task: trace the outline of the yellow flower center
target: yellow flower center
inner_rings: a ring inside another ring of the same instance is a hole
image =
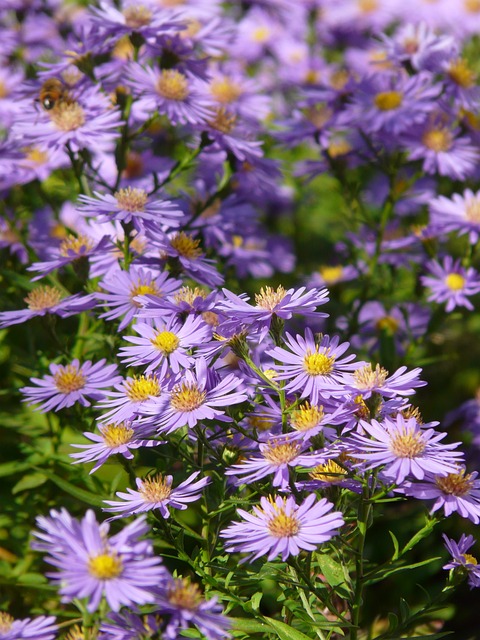
[[[129,296],[132,304],[137,307],[141,307],[141,303],[134,300],[135,297],[148,294],[159,296],[161,292],[154,282],[148,283],[143,283],[139,281],[131,287]]]
[[[63,296],[60,290],[55,287],[47,286],[40,286],[29,293],[27,297],[23,300],[27,303],[28,308],[33,311],[38,311],[54,307],[60,302]]]
[[[258,431],[266,431],[270,429],[274,424],[270,418],[266,416],[252,414],[248,416],[248,422],[250,426]]]
[[[124,423],[116,424],[111,424],[101,427],[102,436],[106,445],[111,448],[115,448],[123,444],[125,444],[131,441],[134,434],[134,430],[128,427]]]
[[[202,252],[199,248],[200,243],[200,239],[195,239],[189,235],[182,231],[171,238],[170,243],[171,245],[180,255],[189,259],[194,259],[199,257]]]
[[[163,70],[157,82],[156,87],[157,90],[160,95],[169,100],[179,101],[183,101],[187,98],[189,94],[188,79],[184,74],[176,70]]]
[[[465,285],[466,280],[463,276],[457,273],[449,273],[445,278],[445,283],[448,288],[453,291],[458,291],[463,289]]]
[[[68,633],[64,638],[64,640],[84,640],[85,636],[83,630],[77,625],[75,625]]]
[[[284,537],[290,537],[296,535],[300,529],[300,524],[296,516],[287,515],[285,512],[285,507],[279,507],[275,504],[276,515],[270,518],[267,525],[270,533],[275,537],[281,538]]]
[[[88,562],[88,572],[95,578],[102,580],[109,580],[117,577],[123,572],[123,566],[121,561],[117,556],[108,554],[102,554],[90,558]]]
[[[192,306],[196,298],[200,297],[205,299],[207,295],[206,291],[198,287],[193,288],[186,286],[180,289],[174,296],[174,299],[177,304],[183,302],[185,302]]]
[[[67,257],[72,253],[78,254],[83,249],[86,251],[90,251],[94,245],[93,241],[89,238],[81,235],[77,237],[72,235],[68,235],[66,239],[61,242],[59,249],[60,255]]]
[[[348,472],[344,469],[333,460],[330,460],[325,463],[317,466],[309,473],[309,477],[314,480],[317,480],[334,484],[342,481]]]
[[[10,630],[12,625],[14,621],[14,618],[10,615],[5,612],[0,612],[0,633],[6,633]]]
[[[81,127],[85,122],[85,114],[83,108],[76,102],[59,102],[48,114],[51,120],[58,129],[66,132],[75,130]]]
[[[448,129],[443,128],[439,129],[430,129],[425,132],[422,137],[422,143],[429,149],[437,153],[448,151],[452,147],[453,141],[452,133]]]
[[[151,341],[151,342],[154,347],[165,355],[168,355],[174,352],[177,348],[179,346],[180,340],[173,332],[168,331],[164,331],[157,334]]]
[[[142,189],[128,187],[125,189],[121,189],[113,195],[117,201],[117,205],[119,209],[124,210],[130,213],[140,212],[144,211],[146,205],[148,200],[148,194]]]
[[[82,389],[85,385],[87,378],[73,365],[69,365],[62,367],[53,375],[55,385],[60,393],[66,394]]]
[[[468,494],[474,488],[474,481],[471,474],[465,475],[465,470],[462,470],[458,473],[451,473],[444,477],[440,476],[435,476],[435,483],[442,492],[449,495],[460,496]]]
[[[118,40],[114,46],[111,54],[113,58],[126,61],[134,59],[134,54],[135,50],[128,35],[126,35]]]
[[[260,289],[260,293],[255,295],[256,306],[270,311],[273,311],[278,304],[283,300],[286,294],[286,290],[280,284],[276,291],[269,286]]]
[[[197,584],[191,583],[188,579],[182,578],[184,579],[176,579],[173,585],[169,586],[168,591],[168,599],[171,604],[181,609],[195,611],[203,601],[202,595],[200,589]]]
[[[393,110],[398,108],[402,104],[403,96],[400,92],[396,91],[389,91],[387,92],[381,92],[376,95],[374,99],[375,106],[379,109],[383,111]]]
[[[477,565],[477,559],[473,555],[466,553],[467,554],[463,554],[463,556],[466,562],[475,565]]]
[[[32,147],[27,150],[26,160],[31,163],[38,165],[43,165],[48,161],[49,157],[47,152],[41,150],[36,147]]]
[[[161,390],[160,385],[156,377],[151,377],[139,376],[141,377],[136,377],[131,381],[127,382],[125,386],[127,397],[133,402],[140,402],[145,400],[152,396],[155,397],[159,396]]]
[[[145,500],[152,503],[159,502],[169,497],[171,493],[171,482],[169,483],[166,478],[163,477],[161,473],[156,476],[144,480],[139,491]]]
[[[450,63],[448,70],[448,74],[452,81],[463,88],[470,88],[476,83],[476,77],[474,71],[469,66],[467,60],[460,58]]]
[[[465,210],[466,217],[469,222],[480,224],[480,199],[474,197],[469,199],[466,203],[466,212]]]
[[[333,114],[333,110],[325,104],[319,104],[315,106],[304,110],[304,114],[307,120],[317,129],[322,129],[332,116]]]
[[[327,375],[333,371],[335,361],[334,357],[328,355],[328,350],[322,353],[318,352],[318,346],[316,351],[313,353],[307,352],[307,354],[304,358],[304,368],[308,374],[314,376],[323,375]]]
[[[390,448],[393,453],[398,457],[403,458],[414,458],[420,456],[424,451],[426,446],[424,440],[422,432],[411,433],[403,431],[404,432],[395,436],[391,443]]]
[[[278,466],[290,462],[296,458],[300,452],[301,446],[296,443],[268,443],[268,450],[264,451],[263,454],[264,458],[272,464]]]
[[[324,416],[324,411],[323,406],[311,406],[310,403],[306,402],[298,408],[293,410],[290,417],[291,426],[298,431],[303,431],[311,429],[317,426]]]
[[[344,270],[342,266],[322,266],[318,271],[325,283],[329,284],[333,284],[337,282],[342,278]]]
[[[133,29],[136,29],[146,25],[150,24],[152,17],[152,12],[148,8],[143,5],[136,6],[130,6],[126,8],[123,12],[125,19],[125,25]]]
[[[271,32],[269,28],[265,26],[255,28],[252,33],[252,37],[253,41],[259,43],[263,43],[267,41],[270,36]]]
[[[389,374],[387,370],[377,364],[374,371],[372,365],[368,364],[354,372],[355,384],[356,388],[361,389],[370,389],[376,387],[381,387],[384,385],[385,381]]]
[[[223,104],[228,104],[237,100],[243,92],[242,88],[237,83],[226,77],[213,80],[210,86],[211,93],[217,101]]]
[[[379,331],[384,331],[390,335],[392,335],[396,333],[399,327],[399,323],[396,319],[391,316],[386,316],[376,321],[376,329]]]
[[[352,146],[349,141],[345,138],[338,136],[335,138],[334,136],[330,141],[327,150],[330,157],[333,158],[341,157],[346,155],[352,151]]]
[[[182,412],[189,412],[194,410],[201,406],[205,400],[207,394],[205,391],[201,391],[195,383],[189,383],[185,382],[177,385],[172,389],[170,404],[176,410]]]
[[[221,133],[228,134],[234,129],[237,119],[236,114],[231,114],[225,110],[225,108],[221,107],[215,111],[215,117],[209,120],[208,123],[212,128],[221,132]]]
[[[471,13],[479,13],[480,11],[480,0],[464,0],[464,4],[466,11],[467,11]]]
[[[372,13],[377,10],[379,6],[378,4],[378,0],[357,0],[358,2],[358,6],[361,12],[365,14],[366,13]]]

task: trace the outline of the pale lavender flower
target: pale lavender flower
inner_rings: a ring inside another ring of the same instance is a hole
[[[470,244],[476,244],[480,237],[480,191],[475,193],[470,189],[466,189],[462,195],[457,193],[453,194],[451,198],[440,196],[432,200],[430,204],[430,222],[434,228],[438,228],[441,232],[448,233],[453,231],[460,235],[468,234]]]
[[[131,422],[116,423],[98,426],[99,434],[88,432],[82,434],[95,444],[71,444],[75,448],[85,450],[79,453],[73,453],[69,456],[74,459],[73,464],[96,462],[89,474],[96,472],[111,456],[118,454],[129,460],[134,458],[133,450],[143,447],[153,447],[164,443],[160,440],[153,438],[152,428],[148,425],[141,425]]]
[[[252,561],[268,553],[268,561],[273,561],[280,553],[283,561],[292,555],[297,556],[301,550],[313,551],[321,544],[329,540],[338,533],[338,528],[344,524],[341,512],[332,512],[334,505],[324,498],[317,502],[315,494],[311,494],[298,506],[293,497],[282,498],[278,496],[269,498],[261,497],[260,507],[254,506],[252,514],[238,508],[237,513],[243,518],[243,522],[235,522],[219,533],[226,541],[226,552],[240,552],[249,554],[247,560]]]
[[[401,485],[406,478],[411,475],[417,479],[421,480],[429,473],[445,476],[456,471],[464,453],[457,451],[453,451],[460,443],[444,445],[439,442],[448,434],[436,432],[427,425],[420,425],[414,417],[406,419],[400,412],[394,420],[386,418],[381,423],[373,419],[370,423],[364,420],[360,420],[360,427],[366,435],[355,433],[348,438],[349,450],[351,456],[367,463],[363,468],[370,469],[382,467],[382,475],[396,484]]]
[[[119,270],[108,274],[99,284],[100,291],[95,294],[102,306],[110,307],[111,309],[98,317],[112,320],[124,316],[118,327],[120,332],[142,311],[142,298],[137,296],[146,296],[151,295],[155,300],[173,293],[181,286],[181,281],[170,277],[167,272],[154,271],[131,265],[129,271]],[[157,316],[163,315],[157,311]],[[165,316],[170,314],[164,311]]]
[[[102,415],[98,420],[103,423],[108,422],[120,423],[142,414],[142,406],[148,401],[153,400],[157,403],[162,403],[161,394],[163,381],[157,376],[143,376],[128,377],[114,387],[116,391],[106,391],[105,398],[96,406],[101,409],[107,408],[111,409],[107,413]]]
[[[119,533],[109,538],[107,534],[109,527],[107,523],[100,524],[96,521],[94,512],[90,509],[81,521],[68,517],[68,513],[52,510],[49,518],[41,517],[36,520],[40,530],[33,533],[40,542],[33,542],[33,548],[49,553],[45,560],[57,568],[58,572],[46,574],[59,586],[59,592],[62,596],[62,602],[70,602],[76,599],[88,598],[87,610],[94,613],[99,607],[103,596],[113,611],[117,611],[124,605],[152,603],[154,599],[151,589],[166,580],[168,573],[161,563],[161,559],[153,554],[153,548],[150,542],[138,540],[149,530],[144,518],[140,518],[128,525]]]
[[[446,256],[443,261],[443,266],[437,261],[433,260],[428,263],[427,267],[430,272],[431,276],[422,276],[421,281],[424,286],[429,287],[430,291],[427,299],[431,302],[446,303],[445,309],[448,314],[457,307],[462,306],[471,311],[475,308],[468,298],[480,292],[480,276],[476,270],[471,267],[467,269],[463,267],[460,260],[454,261],[451,256]]]
[[[83,311],[91,309],[95,304],[95,296],[92,294],[85,296],[78,294],[66,297],[58,288],[50,286],[39,286],[32,290],[24,300],[28,305],[26,309],[11,311],[5,311],[0,313],[0,329],[16,324],[22,323],[35,317],[50,314],[66,317],[77,314]]]
[[[173,316],[165,322],[154,318],[153,326],[147,323],[139,322],[133,327],[140,337],[126,335],[124,339],[136,346],[121,348],[119,354],[123,362],[136,366],[147,365],[144,373],[148,374],[156,370],[161,370],[160,377],[164,378],[169,368],[176,374],[183,368],[187,369],[192,366],[193,359],[190,353],[192,348],[201,345],[211,337],[212,328],[206,324],[201,316],[197,317],[189,315],[183,323]]]
[[[443,566],[443,569],[449,570],[459,570],[467,575],[470,588],[480,587],[480,563],[477,562],[476,558],[467,552],[475,543],[475,538],[471,535],[462,534],[458,543],[443,534],[445,545],[452,557],[450,562]]]
[[[445,516],[449,517],[453,512],[458,512],[461,517],[467,518],[475,524],[480,523],[480,480],[476,480],[478,472],[467,474],[465,468],[459,466],[455,472],[444,475],[430,475],[425,478],[425,482],[415,482],[405,481],[397,491],[416,498],[426,500],[436,500],[430,512],[434,513],[443,507]]]
[[[187,504],[199,499],[205,486],[211,481],[209,476],[193,482],[201,472],[197,471],[192,474],[175,488],[173,488],[173,476],[158,474],[144,479],[136,478],[137,491],[127,487],[127,492],[117,492],[116,494],[122,501],[103,500],[110,506],[102,511],[121,514],[110,518],[112,520],[154,510],[158,510],[163,518],[168,518],[170,514],[169,507],[181,510],[187,509]]]
[[[107,361],[103,359],[94,364],[90,360],[80,364],[79,359],[74,359],[70,364],[66,365],[51,364],[49,368],[52,375],[47,375],[42,378],[31,378],[31,382],[35,383],[37,387],[24,387],[19,390],[26,396],[25,400],[29,405],[42,403],[37,409],[44,412],[53,410],[57,411],[64,408],[73,406],[77,402],[86,407],[91,405],[90,400],[98,400],[104,397],[103,389],[112,386],[122,379],[117,373],[117,368],[114,364],[105,366]]]
[[[118,613],[110,612],[107,619],[101,622],[99,640],[138,640],[144,638],[152,637],[152,634],[158,634],[158,637],[162,637],[162,629],[165,625],[164,620],[158,615],[151,613],[147,615],[142,615],[135,610],[132,606],[130,609],[124,609]]]
[[[201,420],[231,421],[225,414],[225,408],[231,405],[240,403],[247,399],[247,395],[239,378],[233,374],[227,374],[222,380],[216,371],[208,367],[205,359],[201,357],[195,361],[195,370],[187,370],[182,373],[180,379],[167,394],[169,404],[160,410],[152,403],[151,413],[160,431],[168,433],[185,426],[192,428]],[[144,413],[147,414],[147,406]]]
[[[307,327],[305,331],[305,338],[298,334],[295,338],[287,332],[286,337],[286,343],[290,350],[278,347],[266,351],[266,354],[283,364],[273,366],[279,379],[284,379],[288,381],[285,387],[287,391],[294,392],[298,391],[302,397],[309,397],[313,404],[319,404],[321,398],[329,398],[333,393],[344,393],[346,379],[345,373],[356,369],[365,364],[361,362],[351,363],[355,356],[351,355],[340,358],[349,347],[349,343],[339,343],[339,337],[323,336],[320,343],[316,343],[312,331]]]
[[[78,208],[79,212],[86,216],[95,216],[98,222],[120,221],[125,223],[142,221],[154,221],[159,225],[164,225],[169,228],[178,227],[184,215],[177,205],[167,200],[154,199],[148,195],[144,189],[128,187],[119,190],[113,195],[94,192],[94,197],[80,195],[78,199],[81,204]]]
[[[282,491],[288,491],[290,482],[290,469],[294,469],[296,466],[313,467],[325,462],[327,456],[323,453],[307,452],[310,446],[309,441],[303,442],[290,438],[288,434],[275,437],[272,437],[265,443],[259,445],[261,455],[256,455],[243,459],[241,463],[230,467],[224,472],[228,476],[234,476],[234,484],[239,485],[254,482],[273,474],[272,485]]]
[[[426,385],[427,383],[419,379],[422,369],[416,368],[407,372],[407,367],[402,366],[390,376],[388,371],[378,364],[373,368],[372,364],[367,364],[360,368],[356,369],[350,378],[351,382],[346,382],[347,385],[351,384],[353,392],[367,400],[374,392],[382,396],[388,398],[393,398],[397,396],[409,396],[415,394],[415,389]]]
[[[40,616],[36,618],[15,619],[7,613],[0,611],[0,640],[22,640],[26,639],[39,640],[53,640],[57,635],[57,627],[54,616]]]

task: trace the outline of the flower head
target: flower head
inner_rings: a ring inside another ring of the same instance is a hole
[[[467,297],[477,294],[480,290],[480,276],[476,270],[471,267],[467,269],[462,266],[460,260],[454,262],[451,256],[444,257],[443,265],[436,261],[432,261],[427,265],[431,275],[421,277],[422,284],[431,290],[427,300],[439,303],[446,303],[445,308],[446,312],[449,313],[458,306],[463,306],[471,311],[475,308]]]

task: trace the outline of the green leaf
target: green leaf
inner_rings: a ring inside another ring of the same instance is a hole
[[[69,482],[53,473],[46,470],[41,470],[44,475],[66,493],[91,506],[100,507],[105,506],[103,500],[96,495]]]
[[[25,475],[18,481],[12,489],[12,494],[16,494],[21,492],[38,487],[45,483],[47,481],[47,477],[42,473],[37,472]]]
[[[232,623],[233,630],[238,630],[247,633],[265,633],[269,631],[269,628],[267,624],[255,620],[244,618],[229,618]]]
[[[311,638],[298,630],[284,623],[277,620],[271,618],[265,617],[264,619],[271,628],[276,632],[278,637],[282,640],[311,640]]]
[[[394,561],[398,559],[399,555],[399,545],[398,541],[396,537],[393,533],[392,531],[389,531],[390,536],[392,540],[394,548],[394,553],[392,557],[392,561]]]
[[[13,461],[11,462],[7,462],[0,465],[0,477],[4,477],[25,471],[31,468],[31,464],[27,462],[22,463],[17,461]]]
[[[263,596],[263,592],[257,592],[251,597],[250,601],[253,611],[257,612],[258,613],[261,600]]]
[[[319,554],[316,556],[320,569],[329,585],[335,588],[341,586],[344,591],[350,592],[350,588],[346,580],[345,570],[342,564],[339,563],[328,554]]]

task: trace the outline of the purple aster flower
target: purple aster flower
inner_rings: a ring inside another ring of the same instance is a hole
[[[436,500],[430,512],[434,513],[442,507],[447,518],[454,512],[458,512],[461,517],[467,518],[475,524],[480,523],[480,480],[476,480],[478,472],[467,474],[465,468],[459,466],[455,472],[444,475],[434,475],[426,477],[424,482],[414,482],[406,481],[398,491],[406,495],[425,500]]]
[[[193,128],[202,133],[206,133],[211,143],[203,154],[217,153],[223,151],[232,154],[241,162],[250,162],[254,167],[256,159],[261,157],[263,154],[261,147],[263,143],[261,140],[255,139],[255,130],[240,121],[237,115],[229,111],[223,107],[216,108],[210,115],[205,124],[199,124],[193,125]]]
[[[99,151],[108,150],[119,135],[118,129],[122,123],[119,110],[113,107],[106,97],[95,88],[83,92],[81,97],[78,101],[72,97],[59,103],[54,109],[38,111],[33,104],[19,116],[13,128],[15,134],[23,139],[26,145],[44,145],[48,147],[63,148],[67,145],[74,152],[84,149]]]
[[[206,600],[203,596],[198,585],[187,578],[169,578],[165,585],[156,590],[155,602],[158,606],[157,614],[170,616],[165,630],[161,636],[167,640],[175,640],[183,635],[181,631],[195,626],[207,640],[220,640],[231,637],[229,631],[232,622],[222,613],[222,608],[216,597]]]
[[[399,485],[410,475],[421,480],[429,473],[445,476],[449,473],[454,473],[458,467],[458,463],[463,456],[463,452],[453,451],[461,443],[441,444],[440,441],[446,437],[447,433],[440,433],[419,424],[415,418],[406,418],[399,412],[394,420],[387,418],[381,423],[376,420],[369,422],[361,419],[360,427],[366,435],[355,433],[348,438],[349,453],[354,457],[367,462],[366,469],[382,467],[382,475]]]
[[[200,247],[200,239],[196,238],[190,234],[183,231],[165,236],[148,227],[147,232],[152,247],[160,250],[162,257],[177,259],[180,267],[190,277],[195,281],[210,287],[216,287],[222,285],[224,280],[215,267],[215,261],[205,258],[205,255]]]
[[[59,587],[63,602],[69,602],[78,598],[88,598],[88,611],[92,612],[97,611],[103,596],[113,611],[117,611],[124,605],[151,603],[154,598],[152,594],[153,587],[166,580],[168,573],[161,564],[161,559],[153,555],[153,548],[150,542],[138,540],[149,530],[144,518],[140,518],[127,526],[119,533],[109,538],[107,534],[109,527],[107,523],[100,524],[96,521],[94,512],[90,509],[81,521],[68,517],[68,513],[51,510],[49,518],[41,517],[36,519],[40,531],[33,532],[38,540],[31,546],[35,549],[49,553],[45,560],[57,568],[58,572],[47,574]]]
[[[112,250],[114,246],[111,240],[108,236],[104,236],[97,242],[92,238],[85,235],[81,235],[75,236],[71,234],[60,243],[59,248],[54,248],[51,252],[52,254],[47,261],[33,263],[27,270],[41,273],[31,280],[33,281],[38,280],[54,270],[62,268],[69,264],[83,260],[87,260],[90,256],[101,255]]]
[[[184,314],[203,315],[205,321],[205,314],[212,313],[219,293],[216,291],[209,293],[204,289],[200,287],[195,287],[183,286],[175,293],[163,299],[157,295],[143,295],[138,298],[139,303],[143,305],[139,312],[139,318],[153,318],[171,314],[178,316]]]
[[[397,135],[424,121],[431,112],[442,89],[441,84],[435,84],[432,74],[425,71],[412,76],[402,72],[397,74],[377,72],[362,80],[353,93],[353,103],[347,110],[349,117],[354,119],[362,129],[369,133],[381,132],[392,135]]]
[[[211,335],[212,329],[202,318],[188,315],[184,323],[172,316],[165,322],[154,318],[153,325],[139,322],[132,327],[141,337],[131,336],[125,336],[125,340],[137,346],[130,347],[122,347],[119,352],[122,362],[137,366],[148,365],[145,370],[147,374],[160,369],[160,377],[164,377],[169,367],[176,375],[182,368],[189,369],[192,365],[192,357],[190,353],[192,348],[207,342]]]
[[[413,395],[416,388],[425,386],[427,383],[419,379],[422,369],[416,368],[407,372],[407,367],[402,366],[390,376],[388,371],[377,363],[375,370],[371,364],[368,364],[355,370],[351,377],[352,383],[352,389],[354,393],[361,394],[364,399],[368,399],[374,392],[384,397],[392,398],[398,395],[405,396]]]
[[[475,538],[471,535],[462,534],[458,543],[443,534],[445,545],[452,557],[450,562],[443,566],[443,569],[449,570],[456,570],[468,575],[468,583],[471,588],[480,587],[480,565],[475,557],[466,552],[475,544]]]
[[[268,442],[259,444],[261,456],[257,455],[242,460],[241,464],[237,464],[230,467],[225,471],[226,475],[235,477],[234,481],[236,485],[246,484],[257,481],[269,475],[273,475],[272,485],[282,491],[288,491],[290,484],[290,469],[297,466],[312,467],[325,462],[326,456],[322,453],[306,453],[310,446],[309,442],[300,442],[291,438],[287,434],[270,438]]]
[[[138,106],[144,108],[149,113],[157,112],[166,115],[173,125],[179,124],[189,124],[205,122],[212,114],[213,99],[207,94],[207,85],[191,75],[176,69],[162,69],[149,67],[145,68],[136,63],[131,63],[128,83],[132,88],[134,94],[139,97]]]
[[[153,447],[164,443],[160,440],[151,438],[153,429],[148,425],[141,425],[131,422],[124,422],[120,423],[112,423],[98,426],[100,434],[84,432],[84,436],[95,444],[71,444],[75,448],[85,450],[80,453],[73,453],[69,456],[75,459],[72,464],[96,462],[90,473],[94,473],[112,456],[118,454],[129,460],[134,458],[133,450],[143,447]]]
[[[165,225],[170,228],[179,226],[180,220],[184,215],[176,205],[169,201],[161,200],[152,200],[144,189],[127,187],[119,190],[113,195],[94,192],[95,197],[80,195],[78,199],[82,203],[78,210],[85,216],[95,216],[98,222],[119,221],[126,223],[139,220],[154,221],[159,225]]]
[[[430,222],[434,227],[438,227],[441,231],[446,233],[454,231],[459,235],[469,234],[469,241],[471,245],[477,243],[480,237],[480,191],[475,193],[471,189],[466,189],[462,195],[458,194],[453,194],[451,198],[440,196],[432,200],[430,206]]]
[[[142,299],[136,296],[153,295],[156,300],[173,293],[181,286],[181,280],[170,278],[167,272],[154,271],[131,265],[129,271],[120,270],[108,274],[99,284],[100,292],[96,293],[97,299],[105,306],[111,309],[98,317],[112,320],[124,316],[119,325],[118,330],[122,331],[142,309]]]
[[[201,357],[195,361],[195,371],[189,370],[182,372],[181,378],[167,394],[169,404],[159,412],[157,407],[153,405],[151,410],[160,431],[168,433],[185,426],[192,428],[201,420],[230,421],[221,408],[240,403],[247,399],[247,395],[242,387],[242,381],[233,374],[227,374],[222,380],[216,371],[208,367],[205,359]]]
[[[127,378],[115,386],[115,391],[106,391],[105,398],[96,406],[99,408],[110,408],[110,411],[100,417],[100,422],[112,422],[116,423],[131,419],[137,415],[142,415],[142,405],[149,400],[155,400],[155,402],[160,402],[162,380],[155,376],[142,376],[127,377]]]
[[[138,614],[131,610],[123,609],[120,613],[109,612],[107,619],[101,622],[99,640],[138,640],[143,638],[154,637],[158,633],[158,637],[162,637],[162,630],[165,625],[164,620],[158,615],[152,614],[144,615]]]
[[[64,295],[58,288],[50,286],[39,286],[32,290],[24,300],[28,306],[26,309],[11,311],[5,311],[0,313],[0,329],[16,324],[22,323],[36,316],[44,316],[48,314],[53,314],[63,317],[74,315],[93,308],[94,304],[95,296],[92,294],[85,296],[77,294],[63,298]]]
[[[163,518],[168,518],[170,514],[168,507],[183,510],[187,509],[187,504],[199,499],[205,486],[211,481],[209,476],[193,482],[201,472],[197,471],[192,474],[175,488],[172,487],[173,479],[171,475],[165,476],[161,474],[141,480],[140,478],[136,478],[137,491],[127,487],[127,492],[117,492],[116,494],[122,501],[103,500],[106,504],[110,505],[110,508],[104,508],[103,511],[121,514],[109,519],[111,520],[154,510],[158,510]]]
[[[40,616],[33,619],[29,618],[23,619],[15,619],[7,613],[0,611],[0,640],[22,640],[26,639],[39,640],[53,640],[57,634],[57,626],[55,623],[55,618],[51,616]]]
[[[333,486],[347,489],[356,493],[362,493],[363,488],[362,483],[349,477],[354,471],[351,463],[344,459],[340,458],[338,462],[332,459],[313,468],[309,473],[309,479],[304,481],[295,482],[297,489],[310,492],[327,489]]]
[[[345,372],[351,371],[361,367],[364,363],[350,363],[356,357],[352,355],[340,358],[349,347],[349,343],[339,344],[339,337],[323,336],[320,343],[316,343],[312,331],[307,327],[305,331],[305,338],[298,334],[295,338],[287,332],[286,337],[286,343],[290,350],[278,347],[266,351],[266,354],[285,365],[275,365],[278,379],[288,379],[285,389],[291,392],[299,391],[303,397],[309,397],[313,404],[320,404],[320,398],[328,398],[335,392],[343,393],[346,381]]]
[[[479,158],[479,153],[469,137],[461,134],[459,127],[454,127],[444,122],[444,118],[440,117],[436,118],[432,117],[427,123],[414,128],[409,132],[402,135],[404,145],[408,152],[409,161],[422,160],[423,170],[429,174],[438,174],[458,180],[463,180],[473,174],[478,164]]]
[[[439,33],[430,25],[424,22],[401,25],[391,38],[385,34],[379,35],[385,47],[388,59],[397,64],[409,62],[415,70],[426,70],[434,72],[440,72],[444,62],[453,58],[458,53],[458,46],[453,36]]]
[[[26,396],[25,400],[29,405],[43,403],[38,408],[42,413],[53,410],[57,411],[64,408],[73,406],[77,402],[88,407],[91,403],[88,398],[95,400],[102,399],[105,395],[101,389],[114,385],[122,379],[117,373],[116,365],[105,365],[107,360],[103,359],[94,364],[89,360],[80,365],[79,359],[75,359],[69,364],[64,366],[52,363],[49,368],[52,375],[47,375],[40,379],[31,377],[31,382],[36,383],[37,387],[24,387],[19,390]]]
[[[438,262],[433,260],[428,263],[427,267],[430,272],[431,276],[422,276],[421,281],[423,285],[430,288],[430,292],[427,299],[431,302],[443,303],[446,302],[445,311],[449,313],[458,306],[462,306],[471,311],[475,308],[467,296],[471,296],[480,292],[480,276],[476,270],[472,268],[465,269],[461,264],[460,259],[454,262],[452,256],[446,256],[443,262],[443,266]]]
[[[293,497],[282,498],[278,496],[260,499],[260,507],[254,506],[252,514],[238,508],[237,513],[243,518],[244,522],[234,522],[219,534],[226,539],[226,552],[241,552],[250,554],[247,558],[250,562],[268,553],[268,561],[273,561],[280,553],[283,561],[292,555],[298,555],[301,550],[313,551],[321,544],[329,540],[338,533],[338,528],[344,524],[341,512],[332,512],[333,504],[324,498],[317,502],[315,494],[310,494],[301,505],[297,505]]]
[[[248,297],[244,294],[238,296],[226,289],[222,289],[226,299],[217,303],[216,308],[229,317],[234,318],[235,322],[241,322],[255,330],[260,330],[260,335],[262,339],[269,330],[274,316],[283,320],[290,319],[296,314],[314,318],[323,318],[329,315],[315,310],[317,307],[328,302],[328,291],[315,289],[307,291],[304,286],[297,290],[293,289],[285,290],[280,284],[275,291],[272,287],[261,288],[260,293],[255,295],[255,306],[247,303]]]

